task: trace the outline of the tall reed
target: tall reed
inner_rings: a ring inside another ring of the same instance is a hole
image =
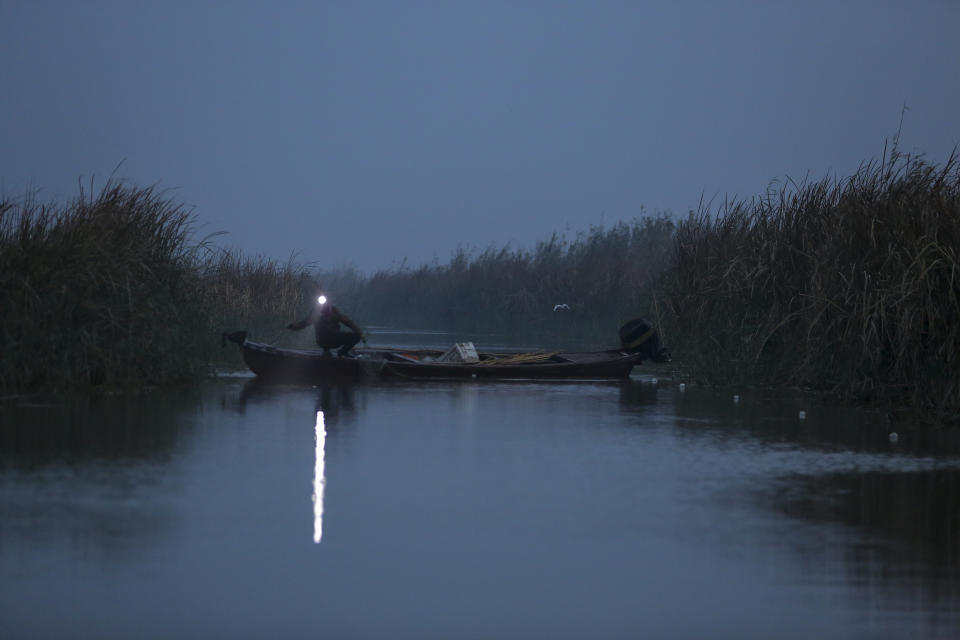
[[[246,256],[236,249],[211,248],[199,264],[208,316],[213,332],[219,327],[249,329],[257,339],[267,340],[276,335],[277,330],[295,318],[318,285],[309,266],[295,262],[292,258],[284,263],[261,256]]]
[[[81,385],[121,384],[132,379],[150,384],[172,381],[193,375],[205,365],[201,360],[181,355],[194,353],[203,318],[197,303],[202,286],[193,267],[193,253],[188,244],[192,213],[153,188],[136,188],[109,181],[98,194],[84,192],[64,206],[41,204],[30,198],[0,203],[0,353],[0,389],[59,388]]]
[[[675,325],[673,348],[692,369],[713,380],[797,385],[825,391],[850,399],[908,404],[930,415],[955,419],[960,413],[960,233],[960,176],[956,153],[939,167],[920,157],[901,154],[894,149],[877,162],[866,163],[849,179],[778,185],[763,198],[726,202],[715,214],[704,207],[678,226],[670,265],[659,282]]]
[[[236,359],[235,350],[219,351],[219,334],[228,328],[275,327],[301,305],[303,282],[309,278],[305,267],[240,256],[239,252],[216,248],[209,242],[193,240],[193,213],[161,191],[110,181],[96,195],[81,187],[79,196],[63,205],[37,203],[33,198],[0,201],[0,367],[0,391],[155,385],[194,380],[208,372],[211,361]]]

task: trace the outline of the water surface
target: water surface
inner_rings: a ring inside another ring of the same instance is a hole
[[[575,638],[593,637],[738,638],[952,638],[960,635],[960,592],[957,579],[960,460],[953,435],[901,427],[895,444],[881,415],[827,407],[800,396],[743,392],[736,403],[729,392],[675,385],[646,369],[626,383],[403,382],[269,387],[248,378],[224,378],[191,390],[160,391],[141,396],[51,401],[6,399],[0,410],[0,638],[138,637]]]

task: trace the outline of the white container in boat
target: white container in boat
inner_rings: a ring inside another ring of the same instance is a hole
[[[459,362],[470,363],[480,361],[473,342],[461,342],[455,344],[437,360],[441,362]]]

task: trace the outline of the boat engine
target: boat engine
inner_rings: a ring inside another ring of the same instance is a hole
[[[628,353],[642,353],[643,359],[661,363],[670,361],[669,352],[661,346],[658,332],[654,326],[642,318],[637,318],[624,324],[620,329],[619,333],[622,350]]]
[[[223,332],[221,339],[222,348],[226,346],[227,341],[230,341],[242,346],[248,335],[248,331],[244,330],[236,331],[229,333]]]

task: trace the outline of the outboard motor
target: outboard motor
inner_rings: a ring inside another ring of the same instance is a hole
[[[227,341],[230,341],[242,346],[246,339],[248,334],[247,330],[243,330],[239,331],[235,331],[230,333],[222,333],[221,342],[222,347],[226,346]]]
[[[637,318],[626,323],[621,327],[619,332],[622,350],[628,353],[640,353],[644,359],[660,363],[671,361],[668,351],[661,346],[658,332],[654,326],[642,318]]]

